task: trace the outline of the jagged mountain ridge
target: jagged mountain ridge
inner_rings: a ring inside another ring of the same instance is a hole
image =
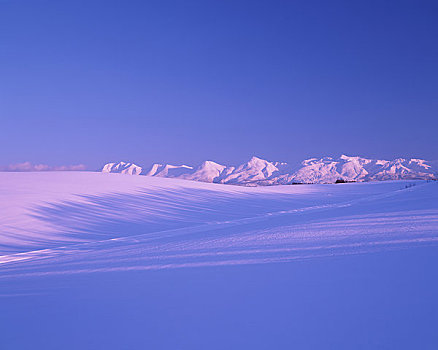
[[[133,175],[140,175],[142,171],[142,167],[136,165],[132,163],[126,162],[120,162],[116,163],[106,163],[102,169],[102,172],[107,173],[119,173]]]
[[[340,179],[347,181],[373,181],[415,179],[438,179],[438,163],[421,159],[408,159],[400,158],[393,160],[379,160],[342,155],[337,158],[328,157],[307,159],[297,166],[279,162],[271,162],[254,156],[247,162],[237,167],[222,165],[212,161],[205,161],[197,167],[185,165],[154,164],[149,168],[144,168],[132,163],[123,162],[106,164],[101,172],[110,173],[121,173],[125,174],[177,178],[197,181],[241,185],[271,185],[305,183],[333,183]]]

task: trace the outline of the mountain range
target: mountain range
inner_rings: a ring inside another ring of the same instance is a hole
[[[392,160],[380,160],[342,155],[336,158],[328,157],[307,159],[297,165],[280,162],[271,162],[254,156],[247,162],[236,167],[223,165],[212,161],[205,161],[196,167],[185,165],[155,164],[147,168],[129,162],[107,163],[101,170],[105,173],[116,173],[185,179],[206,182],[252,186],[265,185],[324,183],[333,183],[340,180],[360,182],[369,181],[426,179],[438,179],[438,162],[412,158],[408,159],[400,158]]]

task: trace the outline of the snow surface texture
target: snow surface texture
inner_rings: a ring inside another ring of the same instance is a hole
[[[393,181],[346,184],[257,187],[233,186],[155,177],[79,172],[49,173],[0,173],[0,261],[1,277],[114,271],[147,270],[192,267],[270,263],[337,255],[352,254],[414,246],[436,244],[438,240],[438,181]]]
[[[438,163],[419,159],[397,159],[390,161],[369,159],[342,155],[337,159],[329,157],[318,159],[314,158],[303,161],[300,166],[295,167],[286,163],[272,162],[255,157],[248,162],[237,167],[232,167],[219,164],[212,161],[206,161],[197,167],[154,164],[149,170],[131,163],[120,162],[107,164],[103,167],[102,172],[109,173],[125,173],[133,175],[146,175],[150,176],[178,178],[206,182],[243,185],[272,185],[302,183],[333,183],[339,180],[361,182],[366,181],[428,179],[438,179]]]

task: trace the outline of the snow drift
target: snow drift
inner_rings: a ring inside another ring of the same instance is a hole
[[[0,258],[1,278],[16,274],[27,275],[161,269],[202,266],[269,263],[336,255],[353,254],[395,248],[438,243],[438,181],[393,181],[332,185],[285,186],[256,187],[234,186],[148,176],[124,176],[88,172],[42,173],[0,173],[0,214]]]

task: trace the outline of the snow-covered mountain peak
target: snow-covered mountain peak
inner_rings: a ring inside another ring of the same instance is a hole
[[[101,172],[115,172],[136,175],[142,174],[150,176],[179,178],[190,180],[242,185],[267,185],[305,183],[333,183],[340,179],[347,181],[372,181],[410,179],[438,179],[438,162],[432,162],[420,159],[412,159],[398,158],[391,161],[385,160],[375,160],[357,156],[342,155],[337,158],[329,157],[305,159],[300,166],[295,166],[282,162],[272,162],[254,156],[247,162],[235,167],[223,165],[210,160],[205,161],[196,167],[185,165],[155,164],[147,171],[143,171],[142,168],[132,163],[123,162],[106,164]]]
[[[192,180],[207,182],[221,182],[223,175],[228,173],[227,170],[227,166],[217,163],[213,161],[205,161],[198,166],[198,167],[193,169],[193,171],[189,172],[180,178]],[[229,169],[234,169],[233,167]]]
[[[254,156],[246,163],[242,164],[242,165],[247,167],[248,168],[262,168],[267,166],[273,163],[258,157]]]
[[[252,163],[267,162],[265,159],[260,158],[256,156],[252,156],[250,160],[247,162]]]
[[[370,159],[359,157],[361,156],[349,156],[342,154],[339,158],[339,160],[347,161],[370,161]]]
[[[310,159],[306,159],[301,162],[301,165],[305,166],[313,164],[313,163],[319,159],[315,158],[308,158]]]
[[[210,160],[205,160],[207,161],[202,162],[200,166],[197,168],[216,168],[225,167],[225,166]]]
[[[412,159],[409,160],[409,165],[415,165],[420,167],[424,167],[426,169],[431,169],[432,167],[432,165],[428,164],[426,160],[412,158]]]
[[[271,178],[273,174],[279,171],[279,170],[273,163],[263,159],[253,156],[248,162],[243,164],[239,166],[225,179],[226,183],[247,184],[251,184],[256,182],[265,181]]]
[[[204,172],[204,173],[208,172],[210,173],[211,172],[217,174],[221,173],[225,168],[228,168],[224,165],[222,165],[213,161],[204,161],[202,164],[195,169],[195,172]]]
[[[142,167],[135,165],[137,164],[126,162],[120,162],[116,163],[109,163],[105,164],[102,170],[102,172],[107,173],[119,173],[133,175],[140,175],[142,171]]]

